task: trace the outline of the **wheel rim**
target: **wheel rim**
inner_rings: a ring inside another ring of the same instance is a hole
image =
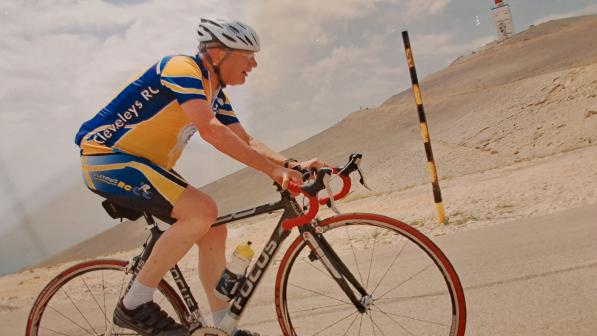
[[[421,250],[420,245],[437,247],[422,235],[410,227],[408,232],[385,220],[353,219],[324,223],[324,236],[371,296],[359,297],[369,307],[364,314],[359,312],[329,275],[320,262],[313,262],[308,257],[306,245],[300,238],[291,246],[280,267],[277,286],[279,295],[284,303],[278,312],[283,331],[291,335],[462,335],[464,331],[464,299],[458,279],[447,259],[443,260],[435,255],[438,251]],[[309,274],[302,277],[298,274]]]

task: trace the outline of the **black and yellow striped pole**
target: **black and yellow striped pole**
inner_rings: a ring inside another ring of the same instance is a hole
[[[428,126],[427,125],[422,99],[420,87],[418,81],[415,65],[409,38],[407,31],[403,31],[402,34],[405,50],[412,83],[412,90],[416,101],[420,124],[421,132],[428,162],[429,172],[431,176],[434,199],[438,216],[438,222],[445,225],[445,214],[437,172],[432,150]]]

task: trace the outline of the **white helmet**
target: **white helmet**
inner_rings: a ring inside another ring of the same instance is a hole
[[[199,43],[203,43],[213,41],[218,41],[229,48],[257,52],[260,50],[260,42],[257,34],[250,26],[238,21],[232,21],[221,19],[212,19],[202,18],[197,30]]]

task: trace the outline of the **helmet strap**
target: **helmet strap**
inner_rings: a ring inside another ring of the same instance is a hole
[[[209,54],[206,49],[203,54],[215,73],[218,84],[221,88],[225,88],[226,86],[221,76],[220,69],[220,65],[228,56],[228,52],[226,51],[222,51],[225,53],[223,58],[222,58],[218,64],[215,64],[210,54]]]

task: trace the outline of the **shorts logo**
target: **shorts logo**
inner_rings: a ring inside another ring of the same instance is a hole
[[[136,195],[141,196],[146,199],[151,199],[153,195],[149,190],[151,187],[152,186],[142,183],[140,187],[133,188],[133,193]]]
[[[120,183],[121,183],[125,184],[117,179],[106,176],[102,174],[96,173],[95,172],[92,176],[95,181],[111,185],[116,186]]]
[[[103,183],[117,187],[128,192],[132,192],[134,194],[138,196],[142,196],[144,198],[149,200],[153,197],[153,193],[149,191],[152,187],[150,185],[143,183],[138,187],[134,187],[126,183],[115,178],[112,178],[99,173],[94,173],[92,177],[95,181]]]

